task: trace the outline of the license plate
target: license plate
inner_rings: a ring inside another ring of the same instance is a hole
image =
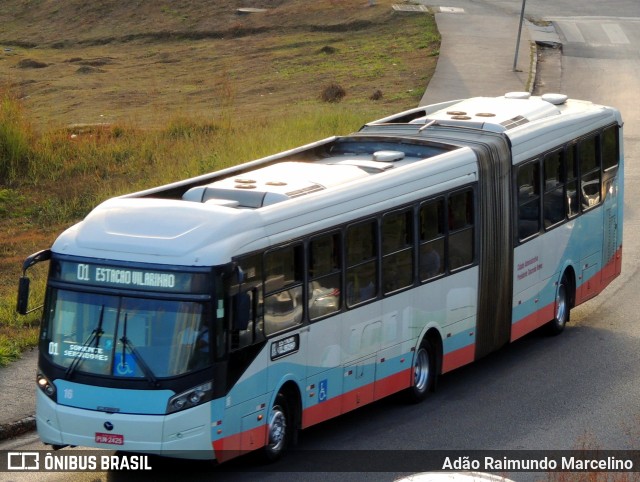
[[[124,445],[124,436],[119,434],[102,433],[96,432],[95,435],[95,442],[98,443],[116,445]]]

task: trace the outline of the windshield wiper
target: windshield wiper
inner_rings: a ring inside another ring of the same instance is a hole
[[[84,343],[82,344],[65,373],[65,378],[68,380],[84,358],[84,354],[91,345],[95,342],[95,348],[97,348],[99,344],[100,338],[104,332],[102,329],[104,314],[104,304],[101,307],[98,324]]]
[[[123,347],[122,352],[122,358],[121,363],[125,363],[125,359],[126,349],[128,348],[148,380],[150,384],[157,387],[158,385],[157,378],[132,343],[126,336],[127,330],[127,324],[128,314],[125,312],[123,331],[123,335],[120,339]]]

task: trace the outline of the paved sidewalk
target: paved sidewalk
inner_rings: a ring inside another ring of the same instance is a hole
[[[532,91],[535,74],[535,56],[533,52],[528,29],[523,27],[519,46],[516,70],[513,69],[516,41],[520,16],[500,15],[494,11],[489,14],[481,13],[470,13],[466,11],[455,13],[436,13],[436,20],[442,39],[439,59],[435,72],[419,105],[424,105],[476,96],[498,96],[510,91]]]
[[[510,91],[530,91],[533,87],[537,55],[530,39],[538,34],[535,29],[523,28],[519,50],[517,69],[513,70],[516,38],[520,16],[495,10],[486,11],[472,1],[456,0],[455,7],[444,13],[436,13],[436,19],[442,38],[440,54],[435,74],[427,88],[420,105],[473,96],[498,96]],[[24,354],[22,359],[0,370],[0,441],[35,429],[35,382],[37,353],[35,349]],[[539,34],[546,37],[547,31]]]
[[[36,387],[35,382],[38,352],[36,348],[22,353],[22,358],[5,367],[0,368],[0,441],[35,429],[35,393]]]

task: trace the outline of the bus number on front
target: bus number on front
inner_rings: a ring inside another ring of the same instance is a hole
[[[80,280],[85,281],[89,281],[89,272],[90,266],[87,264],[78,264],[77,269],[77,279]]]

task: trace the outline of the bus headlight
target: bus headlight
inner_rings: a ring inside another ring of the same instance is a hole
[[[168,414],[190,408],[211,400],[212,396],[212,382],[207,382],[207,383],[200,385],[172,397],[169,400],[166,411]]]
[[[37,373],[37,384],[40,389],[50,398],[56,402],[56,390],[55,385],[53,385],[47,377],[41,373]]]

